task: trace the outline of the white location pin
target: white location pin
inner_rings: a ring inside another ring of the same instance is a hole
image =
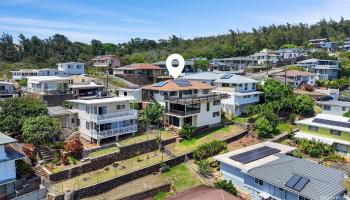
[[[180,75],[183,70],[183,69],[185,65],[185,61],[183,57],[181,55],[177,54],[171,54],[166,60],[166,66],[168,70],[170,75],[175,79]],[[178,61],[178,66],[176,67],[174,67],[172,63],[174,59]]]

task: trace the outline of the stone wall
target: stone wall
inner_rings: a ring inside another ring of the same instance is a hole
[[[64,102],[64,101],[76,98],[72,95],[74,94],[54,94],[52,95],[43,95],[42,98],[43,102],[48,106],[61,106]]]
[[[46,188],[42,188],[40,189],[39,189],[30,193],[24,194],[26,195],[19,196],[11,200],[32,200],[45,199],[47,191],[47,189]]]
[[[106,166],[122,160],[128,159],[136,156],[154,151],[160,148],[156,140],[156,139],[147,141],[131,145],[120,147],[120,151],[113,153],[94,158],[81,165],[62,171],[55,173],[50,174],[43,170],[45,178],[51,181],[60,181],[74,177],[75,177],[81,174],[86,173],[100,169],[104,168]],[[177,141],[173,138],[162,142],[162,145],[171,143]]]
[[[153,188],[149,190],[138,193],[131,196],[120,199],[121,200],[140,200],[150,198],[156,196],[158,192],[170,192],[171,188],[171,184],[166,184],[155,188]]]

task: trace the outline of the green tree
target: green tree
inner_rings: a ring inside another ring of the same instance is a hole
[[[213,170],[212,169],[210,166],[210,164],[208,160],[206,158],[205,160],[201,160],[197,162],[198,169],[199,173],[206,177],[209,177],[212,173]]]
[[[36,117],[29,117],[24,120],[23,125],[21,130],[22,134],[22,136],[25,142],[33,144],[37,150],[39,145],[49,141],[53,139],[59,135],[61,131],[60,123],[59,123],[57,119],[49,116],[38,116]]]
[[[22,97],[15,98],[9,98],[5,100],[0,102],[0,107],[2,108],[0,111],[0,131],[5,132],[16,133],[20,133],[22,126],[24,120],[29,117],[34,117],[42,115],[47,115],[48,111],[46,107],[42,102],[28,98]]]
[[[231,180],[229,181],[225,180],[221,180],[219,181],[215,183],[214,182],[214,187],[220,189],[221,189],[233,195],[237,195],[237,191],[233,184]]]
[[[13,37],[11,35],[4,33],[3,33],[0,38],[0,59],[1,61],[16,62],[19,60],[19,53],[16,46],[13,41]]]
[[[153,125],[158,123],[164,112],[164,107],[160,105],[161,104],[154,102],[150,102],[143,111],[143,118],[146,124],[148,124]]]
[[[297,48],[297,46],[293,44],[285,44],[281,46],[281,49],[286,49]]]
[[[283,98],[288,98],[292,96],[293,95],[293,91],[290,85],[286,85],[277,80],[273,79],[269,79],[265,81],[263,88],[265,98],[265,102],[277,101],[282,99]]]
[[[195,60],[194,63],[194,68],[198,70],[205,71],[207,71],[209,63],[209,61],[207,60]]]
[[[305,68],[299,66],[293,65],[291,65],[287,67],[287,70],[295,70],[302,71],[306,71]]]
[[[186,124],[182,125],[182,126],[179,133],[181,137],[185,139],[186,140],[187,140],[191,139],[192,135],[193,131],[194,133],[195,128],[188,124]]]
[[[346,117],[350,118],[350,110],[349,110],[342,115],[345,117]]]
[[[314,114],[314,108],[315,104],[313,99],[309,96],[305,95],[300,95],[296,97],[295,104],[295,108],[296,112],[305,117],[313,116]]]
[[[256,121],[255,125],[256,133],[257,134],[259,138],[265,138],[270,137],[274,129],[273,128],[273,127],[268,120],[264,117],[259,117]]]

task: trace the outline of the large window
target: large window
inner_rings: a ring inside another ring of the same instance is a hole
[[[98,114],[100,115],[107,114],[107,106],[101,106],[103,107],[98,107]]]
[[[214,100],[213,105],[219,105],[220,104],[220,100]]]
[[[263,181],[259,179],[255,178],[255,183],[262,186],[263,185]]]
[[[331,110],[331,106],[327,105],[324,105],[323,108],[323,110],[329,110],[327,111]]]
[[[309,126],[308,129],[311,131],[318,131],[318,127],[313,126]]]
[[[335,130],[330,130],[330,134],[340,136],[341,135],[341,131]]]
[[[117,110],[125,109],[125,105],[123,104],[119,105],[117,105]]]
[[[213,112],[213,117],[216,117],[220,116],[220,112]]]

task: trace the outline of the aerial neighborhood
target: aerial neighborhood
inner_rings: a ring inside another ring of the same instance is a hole
[[[106,43],[93,39],[90,44],[70,41],[66,36],[57,34],[45,40],[35,37],[20,36],[18,42],[10,35],[4,33],[0,39],[0,200],[34,200],[38,199],[61,200],[90,199],[137,199],[266,200],[341,200],[350,199],[350,45],[349,20],[318,23],[307,27],[300,25],[265,26],[250,32],[231,31],[223,35],[191,39],[183,39],[175,36],[159,41],[136,38],[128,42],[118,44]],[[171,60],[171,67],[182,67],[179,77],[173,76],[166,57],[174,53],[179,53],[184,60]],[[294,37],[294,32],[305,27],[304,32]],[[280,38],[278,30],[284,30],[285,38]],[[321,32],[326,25],[328,32]]]

